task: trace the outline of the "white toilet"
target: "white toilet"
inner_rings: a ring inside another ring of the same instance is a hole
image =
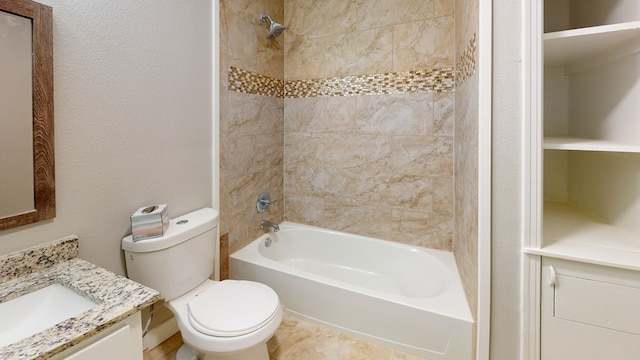
[[[233,280],[215,281],[209,279],[214,269],[214,255],[217,232],[218,212],[209,208],[204,208],[172,220],[164,236],[133,242],[131,235],[122,239],[122,248],[125,253],[127,271],[129,278],[159,291],[176,318],[185,344],[176,355],[177,360],[192,359],[221,360],[269,360],[266,343],[278,329],[283,317],[283,311],[277,295],[270,287],[257,282]]]

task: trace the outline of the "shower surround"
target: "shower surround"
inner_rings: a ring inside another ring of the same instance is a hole
[[[477,108],[476,41],[478,10],[477,0],[221,0],[221,55],[220,152],[221,234],[229,233],[230,253],[240,249],[262,232],[257,226],[261,219],[277,222],[285,220],[410,244],[454,251],[471,309],[475,318],[477,297]],[[277,39],[267,39],[268,28],[259,20],[262,11],[288,28]],[[264,213],[256,214],[255,199],[263,191],[270,191],[273,199],[281,200]]]

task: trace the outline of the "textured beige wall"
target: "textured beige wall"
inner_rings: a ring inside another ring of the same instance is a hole
[[[170,215],[175,216],[211,205],[212,96],[211,91],[211,6],[209,2],[179,2],[164,0],[149,2],[107,2],[76,0],[40,0],[54,9],[54,54],[57,217],[53,220],[0,232],[0,255],[74,234],[79,236],[79,257],[123,275],[124,267],[120,247],[121,238],[130,232],[130,215],[141,206],[168,202]]]
[[[454,95],[452,91],[444,93],[430,92],[285,99],[285,191],[287,220],[412,244],[450,250],[453,230],[453,117]],[[303,80],[454,67],[454,1],[403,1],[395,0],[363,1],[326,1],[321,4],[310,0],[287,0],[284,5],[288,28],[285,34],[285,80]]]
[[[283,220],[284,207],[283,194],[284,133],[283,122],[283,99],[279,97],[243,93],[228,90],[228,70],[230,66],[277,79],[283,80],[283,36],[271,41],[267,39],[268,26],[260,21],[260,15],[263,11],[277,22],[284,22],[284,6],[282,0],[223,0],[219,3],[221,8],[220,71],[221,75],[220,104],[220,164],[221,234],[229,233],[229,252],[236,251],[257,237],[263,231],[259,229],[259,222],[263,219],[278,223]],[[255,206],[258,195],[266,191],[270,192],[272,200],[279,200],[264,213],[258,213]]]
[[[524,123],[523,91],[524,69],[523,14],[530,6],[530,2],[523,0],[493,0],[493,70],[492,133],[492,194],[491,255],[491,332],[490,359],[495,360],[528,358],[524,355],[530,351],[521,341],[522,327],[522,295],[523,227],[522,206],[523,136],[529,136],[524,129],[530,125]]]

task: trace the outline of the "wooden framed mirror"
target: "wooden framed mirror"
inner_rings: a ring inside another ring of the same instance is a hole
[[[0,133],[4,134],[6,141],[0,140],[6,146],[12,140],[23,145],[12,148],[3,148],[0,155],[6,162],[0,162],[0,209],[4,206],[5,210],[0,211],[0,231],[35,222],[55,218],[55,207],[54,127],[53,118],[53,56],[52,8],[29,0],[0,0],[0,37],[0,61],[10,62],[11,43],[18,43],[18,40],[6,40],[15,33],[24,37],[25,44],[17,45],[26,56],[26,60],[13,60],[13,64],[26,64],[25,73],[32,76],[16,76],[14,67],[4,64],[0,68],[0,101],[11,104],[26,101],[18,113],[23,114],[26,106],[26,116],[15,116],[15,111],[2,109],[10,106],[0,106]],[[29,184],[20,197],[28,199],[13,207],[10,203],[16,190],[8,185],[21,182]],[[18,136],[10,132],[17,127],[26,128],[26,141],[15,140]],[[17,78],[25,79],[20,83],[12,82]],[[22,25],[25,30],[15,30]],[[27,168],[26,172],[19,172],[23,168]],[[17,96],[22,90],[23,96]]]

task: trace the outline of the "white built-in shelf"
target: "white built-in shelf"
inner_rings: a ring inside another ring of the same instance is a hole
[[[543,36],[544,48],[544,62],[545,66],[561,66],[573,64],[577,62],[611,52],[616,52],[618,48],[629,46],[629,43],[636,41],[640,38],[640,21],[631,22],[575,29],[546,33]]]
[[[640,236],[618,227],[612,226],[599,219],[566,204],[553,202],[545,202],[543,214],[543,245],[539,248],[525,248],[526,253],[621,268],[640,271]]]
[[[544,139],[543,148],[547,150],[565,150],[588,151],[615,152],[640,153],[640,145],[636,144],[628,144],[606,140],[574,138],[568,137],[545,137]]]

